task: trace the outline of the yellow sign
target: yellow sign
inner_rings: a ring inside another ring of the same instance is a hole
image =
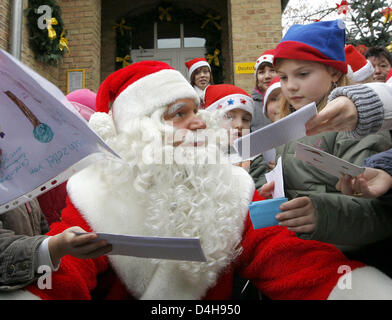
[[[242,63],[235,63],[235,73],[238,74],[253,74],[254,72],[254,67],[255,63],[253,62],[244,62]]]

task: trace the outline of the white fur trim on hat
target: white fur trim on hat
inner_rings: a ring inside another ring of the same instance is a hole
[[[233,94],[222,98],[218,100],[206,108],[207,111],[212,111],[220,109],[222,109],[226,112],[237,108],[242,109],[250,113],[253,118],[254,108],[254,104],[253,99],[248,96],[241,94]]]
[[[258,68],[262,63],[267,62],[271,64],[273,64],[274,55],[269,54],[265,54],[265,55],[260,56],[257,60],[255,64],[254,71],[254,73],[255,77],[258,69]]]
[[[207,66],[210,70],[211,72],[211,68],[207,61],[199,61],[195,63],[190,67],[189,72],[189,79],[190,81],[193,72],[198,68],[203,66]]]
[[[347,74],[350,79],[355,82],[360,82],[365,80],[371,76],[372,76],[374,72],[374,68],[370,61],[368,60],[367,59],[367,64],[363,67],[355,72],[354,73],[350,65],[348,65],[348,74]]]
[[[123,90],[115,100],[112,107],[114,122],[118,131],[126,127],[128,121],[137,117],[148,116],[160,108],[170,104],[179,99],[189,98],[194,99],[199,106],[200,99],[193,88],[180,72],[170,69],[165,69],[146,76],[138,80]]]
[[[267,110],[266,106],[268,101],[269,96],[275,89],[280,88],[281,88],[281,83],[279,82],[277,82],[268,87],[268,89],[266,91],[263,101],[263,113],[266,117],[267,115]]]

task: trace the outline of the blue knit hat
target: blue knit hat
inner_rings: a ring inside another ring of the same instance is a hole
[[[341,20],[334,20],[332,21],[322,21],[304,25],[295,25],[291,26],[276,48],[274,56],[274,64],[277,59],[291,59],[313,61],[321,63],[332,67],[347,74],[347,66],[344,49],[345,45],[345,23]]]

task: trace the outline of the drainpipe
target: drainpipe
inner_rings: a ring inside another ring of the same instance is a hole
[[[21,54],[22,34],[23,12],[23,0],[13,0],[12,10],[11,25],[10,51],[13,56],[19,60],[21,60]]]

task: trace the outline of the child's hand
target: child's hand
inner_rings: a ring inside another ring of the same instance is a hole
[[[270,161],[268,164],[269,169],[272,170],[276,167],[276,162],[274,161]]]
[[[274,190],[274,181],[272,181],[270,182],[265,184],[259,189],[258,190],[259,194],[266,199],[270,199],[272,198],[272,194]]]
[[[392,186],[392,177],[386,172],[380,169],[366,167],[364,172],[357,177],[352,178],[351,176],[345,175],[340,179],[336,185],[336,189],[347,195],[363,197],[370,198],[375,198],[380,196],[386,193]]]
[[[282,204],[280,208],[283,212],[278,214],[275,218],[280,221],[279,225],[283,226],[288,227],[288,229],[297,233],[310,233],[315,230],[316,222],[316,216],[315,209],[310,198],[308,197],[300,197],[291,200]]]
[[[351,131],[355,129],[358,121],[358,114],[357,109],[354,103],[348,98],[344,96],[339,96],[333,100],[328,103],[319,113],[306,123],[306,135],[314,135],[318,134],[322,132],[331,131]]]
[[[94,233],[87,233],[81,228],[76,226],[67,229],[60,233],[50,238],[48,245],[52,263],[55,266],[59,264],[61,258],[68,254],[81,259],[96,258],[111,251],[112,247],[104,240],[93,242],[93,240],[97,239],[98,235]],[[76,235],[75,232],[83,232],[83,235]]]

